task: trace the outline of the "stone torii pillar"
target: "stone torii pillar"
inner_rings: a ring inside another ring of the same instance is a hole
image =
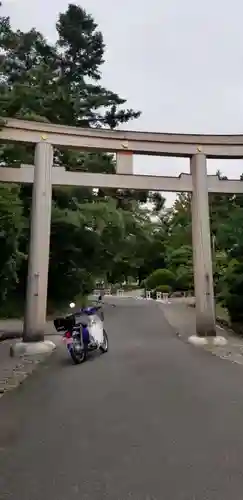
[[[52,145],[43,139],[43,141],[37,144],[35,152],[34,181],[32,191],[31,225],[30,230],[29,256],[28,261],[28,273],[26,299],[26,305],[24,321],[23,342],[16,343],[12,351],[13,355],[44,353],[54,349],[55,345],[49,341],[44,341],[44,334],[46,323],[47,290],[49,261],[50,233],[52,201],[52,178],[53,156],[53,149]]]
[[[192,343],[199,344],[207,343],[210,337],[215,344],[216,334],[215,311],[213,278],[210,227],[207,175],[206,157],[203,153],[199,152],[191,158],[191,163],[190,167],[192,179],[192,231],[193,253],[194,277],[194,283],[196,302],[196,335],[189,338]]]

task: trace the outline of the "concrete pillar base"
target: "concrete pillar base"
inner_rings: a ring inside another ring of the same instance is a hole
[[[196,335],[193,335],[188,338],[188,342],[196,346],[204,346],[208,344],[208,340],[207,337],[200,337]]]
[[[218,336],[214,337],[211,341],[211,339],[209,339],[209,343],[212,342],[214,346],[223,346],[227,345],[228,342],[226,338],[222,336]]]
[[[216,346],[224,346],[227,344],[227,340],[226,338],[222,336],[206,337],[200,337],[196,335],[193,335],[188,338],[188,342],[192,344],[192,345],[199,346],[211,345]]]
[[[52,341],[46,340],[45,341],[39,342],[18,342],[10,347],[10,356],[12,357],[31,356],[51,353],[56,347],[56,346]]]

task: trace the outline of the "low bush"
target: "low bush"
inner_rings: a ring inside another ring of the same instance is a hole
[[[171,287],[173,287],[173,285],[175,281],[175,276],[170,270],[166,269],[158,269],[151,273],[145,281],[145,285],[147,289],[154,290],[159,286],[164,285]]]

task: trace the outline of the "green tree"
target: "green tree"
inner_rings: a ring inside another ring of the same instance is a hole
[[[0,252],[1,256],[0,263],[0,310],[1,308],[1,304],[16,285],[18,281],[18,271],[24,256],[20,250],[20,238],[25,224],[25,220],[23,216],[23,209],[21,201],[19,197],[19,188],[15,185],[4,186],[0,184]]]
[[[217,289],[220,297],[228,310],[232,323],[242,323],[243,319],[242,309],[243,291],[243,196],[235,196],[229,206],[229,220],[224,225],[224,234],[219,234],[221,245],[224,241],[224,251],[217,252],[218,257],[220,260],[217,267],[218,271],[218,278]]]
[[[169,268],[175,275],[175,281],[174,286],[175,290],[180,291],[185,291],[193,289],[193,270],[192,251],[192,247],[188,245],[185,245],[181,247],[174,250],[169,247],[167,254],[167,265]]]
[[[180,248],[185,245],[187,246],[192,244],[191,214],[191,195],[187,193],[179,193],[174,203],[170,212],[170,218],[169,241],[169,246],[173,249]]]
[[[139,112],[122,107],[127,101],[101,85],[101,67],[104,61],[105,46],[102,35],[92,16],[80,7],[70,4],[66,12],[59,15],[57,26],[57,42],[53,45],[49,44],[40,32],[33,29],[25,33],[19,30],[15,31],[11,28],[10,18],[0,17],[0,42],[1,53],[0,68],[0,115],[5,118],[11,117],[53,122],[68,125],[94,127],[100,126],[114,128],[119,124],[139,116]],[[118,222],[114,225],[110,220],[116,220],[118,205],[132,193],[120,193],[116,190],[98,190],[79,188],[54,188],[53,193],[53,206],[49,284],[49,296],[52,300],[65,298],[65,294],[74,294],[79,286],[84,289],[90,289],[95,272],[110,262],[109,254],[114,257],[115,249],[125,241],[124,231],[118,230]],[[55,150],[55,163],[75,170],[111,173],[115,171],[112,155],[92,153],[85,153],[60,149]],[[27,145],[15,144],[0,147],[1,164],[19,167],[21,163],[33,163],[33,148]],[[31,197],[31,186],[21,186],[19,193],[19,201],[26,219],[26,227],[22,233],[21,246],[24,255],[28,250],[28,225]],[[19,294],[23,294],[25,286],[26,261],[23,261],[19,271]],[[104,210],[104,204],[109,204],[109,209]],[[95,226],[103,224],[102,231]],[[105,248],[109,237],[108,252]],[[110,205],[110,197],[116,202]],[[97,208],[102,198],[103,205]],[[123,212],[119,213],[121,222]],[[125,203],[123,210],[128,208]],[[101,214],[103,209],[103,220]]]
[[[226,269],[223,277],[221,281],[221,286],[222,288],[220,296],[224,305],[225,305],[228,310],[230,318],[233,323],[243,323],[243,311],[242,307],[243,291],[243,260],[239,261],[233,258],[229,263]]]

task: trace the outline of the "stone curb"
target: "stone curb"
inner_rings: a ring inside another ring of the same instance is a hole
[[[219,316],[216,316],[216,322],[217,326],[221,327],[225,330],[230,334],[237,337],[242,338],[242,334],[241,334],[236,330],[233,329],[235,328],[232,328],[228,320],[223,318]],[[193,304],[188,304],[187,307],[194,308],[195,308],[195,305]]]
[[[6,340],[18,339],[22,337],[22,332],[8,332],[0,331],[0,342],[2,342]]]
[[[206,342],[205,345],[201,345],[201,348],[206,352],[223,360],[229,361],[235,364],[243,365],[243,339],[241,343],[239,336],[237,339],[237,334],[228,328],[224,327],[223,329],[225,332],[227,341],[227,345],[223,342],[218,345],[215,345],[211,342]],[[189,333],[190,327],[187,335],[179,326],[179,321],[177,325],[171,322],[167,315],[165,311],[165,307],[163,307],[162,310],[164,312],[166,320],[171,326],[175,334],[175,336],[188,345],[192,345],[192,348],[199,348],[189,341],[190,335]],[[217,326],[218,329],[222,329],[222,326],[218,325]],[[193,336],[193,331],[190,331],[191,335]],[[220,338],[220,332],[217,337]]]
[[[6,363],[6,365],[0,369],[0,398],[4,396],[8,392],[20,386],[31,374],[37,370],[39,366],[43,364],[56,350],[54,350],[41,354],[32,356],[28,355],[27,356],[23,355],[18,358],[9,358],[9,363]]]

